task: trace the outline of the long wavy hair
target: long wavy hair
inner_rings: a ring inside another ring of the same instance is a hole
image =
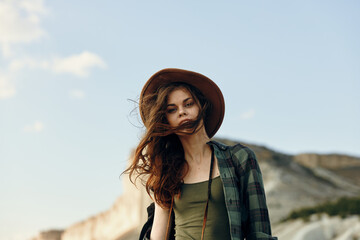
[[[169,208],[171,203],[172,197],[180,193],[180,188],[184,178],[188,171],[188,165],[184,157],[184,149],[177,135],[175,134],[185,129],[192,129],[185,134],[192,134],[198,131],[205,122],[211,107],[210,103],[198,89],[190,85],[183,83],[172,83],[158,89],[156,93],[146,96],[141,104],[140,110],[143,114],[145,120],[144,123],[146,131],[135,151],[134,157],[132,163],[124,172],[129,174],[130,179],[134,184],[133,177],[140,178],[148,193],[161,207]],[[169,94],[177,89],[186,89],[191,95],[200,110],[196,119],[174,128],[169,125],[166,118],[167,103]]]

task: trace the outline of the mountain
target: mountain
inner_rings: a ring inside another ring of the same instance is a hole
[[[340,230],[346,232],[346,224],[342,225],[335,220],[327,221],[325,217],[320,219],[313,219],[312,228],[307,228],[309,223],[299,223],[299,220],[282,223],[281,220],[287,216],[292,210],[308,206],[313,206],[320,203],[345,196],[360,196],[360,186],[359,182],[360,170],[360,158],[345,155],[335,154],[322,155],[318,154],[309,154],[289,155],[272,150],[264,146],[242,143],[252,149],[256,155],[262,172],[270,216],[274,234],[288,238],[285,236],[295,236],[297,227],[303,230],[298,240],[309,239],[300,237],[308,235],[310,230],[315,228],[319,232],[324,231],[314,226],[323,226],[324,221],[335,223],[327,225],[330,230],[336,225],[344,227]],[[142,187],[135,188],[125,175],[123,179],[124,189],[123,195],[118,198],[110,209],[77,223],[62,231],[52,231],[49,238],[45,237],[50,231],[41,233],[32,240],[132,240],[137,239],[140,229],[146,218],[146,207],[151,201]],[[239,142],[226,139],[215,139],[229,145],[233,145]],[[360,220],[353,219],[346,222],[356,222],[360,225]],[[334,239],[332,238],[317,238],[321,239]],[[350,237],[356,236],[349,234]]]

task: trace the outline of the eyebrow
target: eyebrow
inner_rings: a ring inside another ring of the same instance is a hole
[[[183,103],[184,103],[193,98],[190,97],[185,99],[184,98]],[[174,104],[168,104],[167,106],[169,107],[170,106],[177,106]]]

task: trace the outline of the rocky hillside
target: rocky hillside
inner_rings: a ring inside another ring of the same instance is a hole
[[[312,168],[321,168],[326,169],[335,173],[360,186],[360,174],[359,176],[360,168],[360,162],[359,158],[344,155],[334,154],[318,155],[320,154],[301,154],[294,156],[293,160],[307,167]]]
[[[342,155],[331,155],[332,165],[330,165],[322,155],[317,155],[321,159],[317,164],[311,165],[311,161],[307,160],[312,158],[314,154],[288,155],[274,151],[266,147],[242,143],[250,148],[255,152],[262,171],[269,210],[272,223],[276,223],[289,214],[291,210],[307,206],[311,206],[326,201],[335,199],[342,196],[356,196],[360,194],[360,185],[351,180],[350,176],[344,176],[337,174],[336,163],[336,159],[332,156],[339,156],[337,165],[343,168],[349,168],[356,169],[360,164],[360,158],[351,157]],[[217,139],[229,145],[235,144],[238,142],[222,139]],[[356,174],[360,175],[360,168]],[[328,168],[333,165],[334,168]],[[321,166],[328,166],[326,168]]]
[[[241,143],[248,146],[256,153],[263,175],[266,194],[274,235],[282,236],[286,239],[293,239],[286,236],[298,236],[298,240],[307,239],[308,229],[314,229],[318,226],[324,226],[323,221],[332,222],[327,229],[331,229],[336,226],[344,226],[338,231],[347,232],[347,225],[358,226],[360,222],[358,218],[352,218],[346,222],[340,224],[338,218],[332,218],[328,220],[324,217],[320,219],[313,219],[312,227],[307,227],[309,223],[304,223],[299,220],[280,224],[280,220],[287,216],[294,209],[315,205],[322,202],[335,199],[342,196],[355,196],[360,195],[360,186],[359,182],[360,170],[360,158],[334,154],[328,155],[311,154],[289,155],[277,152],[263,146]],[[34,240],[130,240],[137,239],[140,227],[146,218],[145,210],[150,200],[146,193],[141,188],[137,189],[124,176],[124,194],[118,198],[112,207],[107,211],[96,215],[81,222],[76,223],[63,231],[52,231],[51,234],[41,233]],[[237,142],[224,139],[216,139],[230,145],[236,144]],[[296,229],[303,229],[301,234],[296,235]],[[323,234],[321,229],[317,230],[319,235]],[[321,239],[336,239],[334,238],[317,238]],[[47,234],[53,238],[46,238]],[[352,238],[357,236],[349,234]],[[53,234],[57,233],[57,239]],[[347,224],[354,221],[357,223]]]
[[[360,240],[360,220],[359,216],[351,216],[343,219],[343,218],[337,216],[335,217],[330,217],[326,215],[317,216],[313,215],[309,222],[305,222],[301,220],[294,220],[275,225],[273,228],[273,231],[279,240],[320,240],[324,239],[339,240]]]

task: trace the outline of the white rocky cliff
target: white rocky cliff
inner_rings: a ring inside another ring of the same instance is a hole
[[[123,188],[124,190],[122,195],[118,198],[110,209],[87,219],[72,225],[63,231],[50,231],[39,233],[39,235],[31,240],[99,240],[136,239],[133,235],[137,236],[140,231],[141,225],[138,223],[143,223],[146,221],[147,217],[146,207],[150,204],[151,200],[148,196],[144,188],[140,186],[142,184],[138,183],[138,189],[130,182],[127,175],[123,175],[122,178]]]

